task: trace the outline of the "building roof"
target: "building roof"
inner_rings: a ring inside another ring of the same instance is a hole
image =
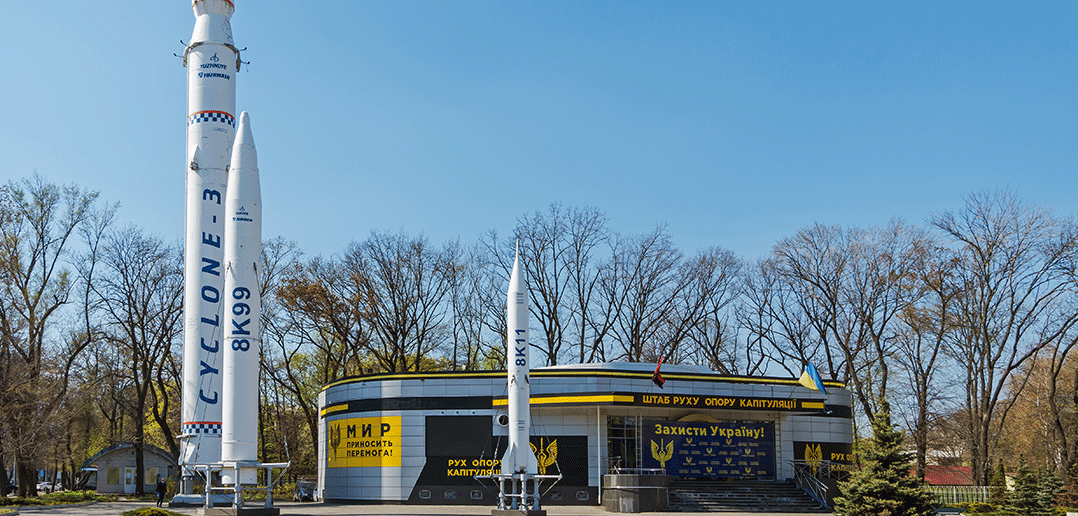
[[[928,465],[925,468],[925,482],[930,485],[941,486],[969,486],[974,485],[972,475],[972,468],[969,466],[950,466]],[[912,469],[911,474],[916,473]]]
[[[609,362],[605,363],[564,364],[560,365],[536,367],[532,369],[538,371],[583,370],[635,371],[652,373],[657,367],[657,363],[633,362]],[[716,374],[705,367],[697,365],[672,364],[664,363],[662,367],[662,373],[708,374]]]
[[[657,367],[655,363],[608,362],[537,367],[531,370],[531,376],[537,378],[550,377],[594,376],[613,378],[650,380]],[[661,371],[666,380],[772,385],[782,385],[801,386],[799,379],[786,377],[725,375],[708,370],[702,366],[671,364],[663,364]],[[477,370],[471,371],[411,372],[393,373],[376,373],[343,378],[325,385],[323,391],[339,385],[366,381],[452,379],[506,378],[506,370]],[[826,386],[844,389],[845,385],[839,381],[823,380]]]
[[[82,468],[89,468],[93,463],[106,454],[125,449],[134,448],[135,444],[131,442],[124,441],[105,448],[99,451],[84,462]],[[176,460],[171,453],[161,448],[148,444],[143,444],[144,453],[150,453],[158,455],[172,463],[175,464]]]

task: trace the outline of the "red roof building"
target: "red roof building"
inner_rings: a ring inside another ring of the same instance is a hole
[[[972,477],[972,468],[969,466],[951,466],[929,465],[925,467],[925,482],[930,485],[939,486],[970,486],[974,485]],[[915,474],[915,470],[911,470],[911,475]]]

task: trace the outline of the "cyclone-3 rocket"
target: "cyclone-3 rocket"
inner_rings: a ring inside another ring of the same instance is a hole
[[[529,441],[530,423],[530,388],[529,315],[528,294],[521,269],[518,244],[507,292],[507,341],[508,409],[509,423],[508,446],[501,460],[501,474],[506,475],[525,473],[533,475],[537,473],[537,461]]]
[[[232,157],[228,175],[224,229],[224,271],[223,362],[223,413],[221,460],[225,462],[257,461],[258,395],[259,357],[261,346],[260,314],[261,310],[259,266],[261,250],[261,198],[257,157],[248,114],[243,111],[232,150]],[[222,481],[228,485],[257,483],[257,468],[240,469],[239,479],[235,479],[234,470],[222,470]]]
[[[220,351],[224,318],[222,312],[224,280],[222,266],[227,171],[235,129],[235,79],[240,67],[239,53],[233,42],[230,21],[235,6],[228,0],[192,0],[195,23],[190,41],[184,52],[184,64],[187,68],[186,206],[183,328],[184,344],[181,426],[183,435],[180,465],[213,463],[220,460],[221,416],[222,399],[220,370],[222,363]]]

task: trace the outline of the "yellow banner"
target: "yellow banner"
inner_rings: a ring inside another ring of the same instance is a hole
[[[357,467],[401,467],[401,416],[393,417],[377,417],[351,418],[327,422],[328,468]]]

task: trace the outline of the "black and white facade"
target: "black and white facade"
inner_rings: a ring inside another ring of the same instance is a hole
[[[655,364],[606,363],[536,368],[531,375],[532,444],[542,474],[559,474],[563,477],[545,495],[544,504],[600,504],[602,476],[613,471],[660,470],[679,478],[785,480],[793,475],[791,460],[825,460],[848,462],[852,453],[853,427],[850,393],[840,384],[825,381],[829,394],[807,389],[791,378],[723,376],[692,366],[663,365],[662,374],[666,381],[662,390],[651,381]],[[494,504],[496,488],[473,477],[498,471],[506,443],[507,385],[505,371],[468,372],[380,374],[344,379],[328,386],[320,393],[319,489],[326,500],[421,504]]]

